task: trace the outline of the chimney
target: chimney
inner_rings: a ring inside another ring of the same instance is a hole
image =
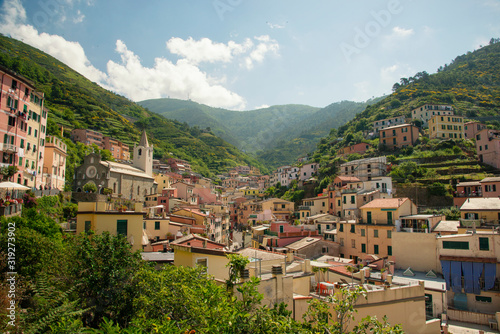
[[[392,274],[388,274],[386,280],[388,284],[392,285],[393,280],[393,276]]]
[[[207,240],[203,240],[203,248],[206,248],[207,246]]]

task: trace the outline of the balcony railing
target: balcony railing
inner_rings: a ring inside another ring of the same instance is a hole
[[[455,195],[455,197],[482,197],[482,192],[480,191],[476,192],[457,192]]]
[[[299,212],[301,210],[310,210],[310,207],[308,206],[302,205],[304,206],[299,206],[298,208]]]
[[[464,219],[460,218],[460,225],[463,227],[479,227],[486,222],[482,219]]]
[[[18,151],[18,147],[12,144],[1,143],[0,150],[4,152],[11,153],[17,153]]]
[[[372,225],[387,225],[391,226],[395,224],[394,223],[393,221],[388,221],[385,219],[371,219],[371,221],[360,219],[359,222],[359,224]]]

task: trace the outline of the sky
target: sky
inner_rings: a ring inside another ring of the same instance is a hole
[[[288,0],[150,0],[144,1],[112,0],[0,0],[0,33],[22,41],[46,52],[103,87],[135,101],[166,97],[191,100],[211,106],[235,110],[249,110],[284,104],[303,104],[320,107],[344,100],[363,101],[390,93],[395,82],[421,71],[433,72],[456,57],[487,44],[492,37],[500,37],[500,0],[342,0],[314,0],[310,1]]]

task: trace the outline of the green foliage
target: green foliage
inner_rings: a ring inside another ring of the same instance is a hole
[[[422,167],[418,166],[417,162],[410,161],[406,161],[397,166],[394,166],[389,174],[395,181],[400,182],[414,181],[416,177],[419,177],[425,175],[426,169]]]
[[[2,176],[2,180],[9,180],[18,170],[17,166],[9,166],[5,167],[0,167],[0,176]]]
[[[96,328],[105,316],[121,325],[127,324],[133,313],[131,303],[138,290],[134,289],[133,279],[135,274],[141,267],[140,254],[131,252],[131,247],[124,236],[111,236],[107,231],[100,235],[79,235],[72,242],[71,255],[74,259],[71,270],[71,275],[78,286],[77,290],[82,300],[82,307],[91,309],[85,313],[83,318],[84,324]]]
[[[436,182],[428,186],[428,191],[430,195],[437,196],[446,196],[448,193],[446,186],[446,185],[443,184],[438,182]]]
[[[227,290],[232,292],[234,284],[238,282],[238,281],[241,276],[242,271],[250,261],[248,258],[239,254],[227,254],[226,256],[229,260],[228,264],[225,266],[229,268],[229,277],[226,281]]]
[[[97,186],[92,182],[87,182],[83,187],[83,191],[93,193],[97,192]]]

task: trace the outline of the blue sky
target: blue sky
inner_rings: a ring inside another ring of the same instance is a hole
[[[340,100],[362,101],[391,92],[392,85],[403,78],[424,70],[431,73],[457,56],[487,44],[491,37],[500,37],[500,0],[449,0],[441,1],[389,0],[379,1],[369,0],[349,1],[245,0],[170,1],[150,0],[145,2],[122,0],[2,0],[0,9],[0,32],[34,46],[54,56],[93,81],[134,101],[163,97],[189,99],[212,106],[243,110],[278,104],[304,104],[321,107]]]

